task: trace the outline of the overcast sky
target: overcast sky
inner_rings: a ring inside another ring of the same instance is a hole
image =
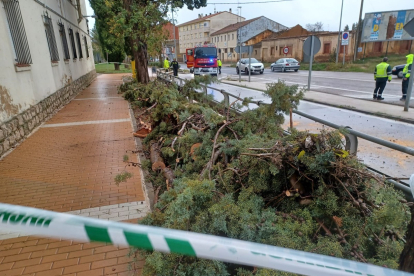
[[[246,20],[260,16],[264,16],[279,23],[288,27],[292,27],[300,23],[304,28],[307,23],[314,23],[320,21],[324,23],[324,30],[334,31],[338,31],[339,27],[339,20],[341,8],[341,0],[295,0],[283,2],[258,4],[241,4],[244,2],[263,2],[267,0],[240,0],[241,6],[241,14]],[[207,7],[192,11],[185,8],[175,12],[174,16],[178,24],[194,19],[201,13],[205,14],[214,13],[214,8],[218,11],[227,11],[231,8],[234,14],[237,12],[237,0],[208,0],[208,3],[235,3],[233,4],[208,4]],[[395,10],[414,9],[414,0],[365,0],[364,5],[363,14],[367,12],[386,11]],[[347,24],[351,27],[352,23],[357,22],[359,14],[361,0],[344,0],[344,4],[342,29]],[[89,1],[86,0],[88,8],[87,12],[89,16],[94,13],[89,5]],[[94,19],[90,18],[90,28],[92,28],[94,23]]]

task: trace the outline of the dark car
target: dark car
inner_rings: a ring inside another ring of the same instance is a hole
[[[403,70],[405,66],[405,64],[401,64],[403,65],[398,65],[393,67],[392,72],[393,75],[397,75],[399,79],[400,78],[403,78]]]
[[[295,59],[291,58],[282,58],[271,64],[271,71],[280,71],[285,72],[288,70],[293,70],[297,73],[300,67],[300,63]]]

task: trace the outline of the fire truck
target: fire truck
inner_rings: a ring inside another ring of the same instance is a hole
[[[213,76],[217,76],[218,72],[217,59],[217,47],[213,44],[206,44],[202,45],[198,45],[193,48],[186,49],[186,54],[187,66],[190,70],[195,76],[200,75],[208,74]]]

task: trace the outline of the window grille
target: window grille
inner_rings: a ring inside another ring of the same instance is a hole
[[[73,30],[70,27],[69,30],[69,34],[71,46],[73,54],[73,59],[76,59],[77,57],[76,47],[75,42]]]
[[[50,55],[51,57],[51,61],[59,61],[59,56],[56,41],[55,37],[54,32],[52,21],[50,17],[46,14],[42,16],[44,20],[45,30],[46,36],[49,48]]]
[[[30,50],[26,34],[18,0],[2,0],[6,14],[7,19],[13,44],[16,56],[16,60],[17,64],[32,64],[31,53],[30,55]]]
[[[83,55],[81,45],[80,35],[79,32],[76,32],[76,40],[78,44],[79,59],[83,58]]]
[[[59,22],[58,24],[59,28],[59,32],[61,37],[63,49],[64,55],[64,60],[69,60],[70,58],[69,48],[67,39],[65,30],[64,25],[63,23]]]
[[[89,54],[87,40],[86,36],[82,37],[84,38],[85,50],[87,58],[89,58]]]

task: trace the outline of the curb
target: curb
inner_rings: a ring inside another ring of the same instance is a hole
[[[412,119],[403,118],[383,113],[376,113],[358,109],[345,106],[341,105],[337,105],[316,100],[307,98],[304,98],[303,101],[306,101],[320,104],[324,105],[343,109],[357,112],[373,116],[378,117],[394,120],[411,124],[414,124],[414,118]],[[254,88],[249,87],[241,85],[229,83],[227,82],[223,82],[223,83],[243,88],[247,88],[258,91],[264,92],[265,90]],[[388,104],[386,103],[380,103],[383,104]]]

